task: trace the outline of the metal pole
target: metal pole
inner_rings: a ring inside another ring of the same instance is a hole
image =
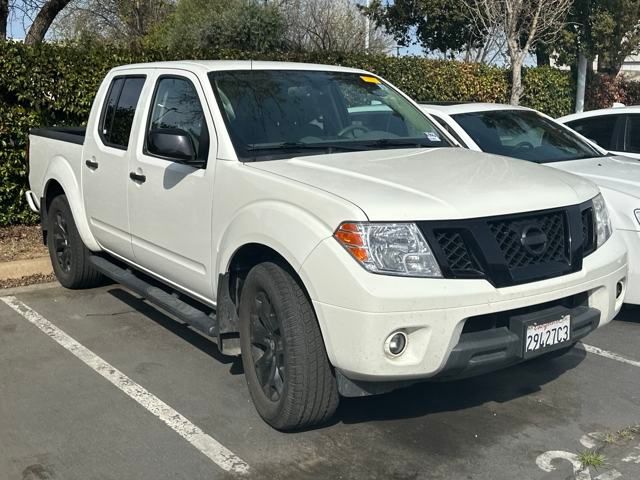
[[[365,15],[365,51],[367,52],[369,51],[370,43],[370,24],[369,17]],[[370,5],[370,0],[366,0],[365,3],[366,8],[368,9]]]
[[[584,53],[580,51],[578,58],[577,90],[576,91],[576,114],[584,111],[585,88],[586,84],[587,63],[587,59]]]

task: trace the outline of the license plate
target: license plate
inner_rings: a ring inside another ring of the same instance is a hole
[[[528,325],[526,331],[525,353],[533,352],[570,341],[571,325],[570,315],[564,315],[558,320],[535,325]]]

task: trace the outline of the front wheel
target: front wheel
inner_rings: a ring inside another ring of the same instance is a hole
[[[295,430],[326,422],[335,412],[339,399],[335,376],[327,357],[322,336],[311,304],[298,282],[284,269],[275,263],[265,262],[254,267],[248,274],[241,294],[240,307],[240,330],[242,359],[249,391],[257,411],[264,420],[278,430]]]
[[[76,227],[67,198],[63,194],[54,198],[47,210],[47,221],[48,225],[47,244],[54,272],[58,280],[64,287],[72,289],[89,288],[99,285],[102,280],[102,276],[93,266],[90,262],[90,253],[84,244]]]

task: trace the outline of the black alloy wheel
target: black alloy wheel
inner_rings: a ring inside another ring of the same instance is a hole
[[[258,380],[266,397],[276,403],[282,397],[286,375],[284,352],[284,344],[279,319],[266,292],[261,290],[255,295],[250,313],[251,354]]]

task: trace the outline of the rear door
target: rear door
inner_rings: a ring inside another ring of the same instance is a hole
[[[189,72],[177,70],[159,70],[152,80],[153,88],[144,107],[144,114],[139,128],[140,134],[136,141],[135,154],[131,156],[130,171],[132,177],[128,183],[129,207],[133,249],[137,264],[171,283],[204,300],[213,298],[211,269],[212,249],[211,239],[213,190],[216,149],[216,138],[211,117],[202,86],[197,76]],[[186,164],[170,155],[161,156],[150,153],[148,149],[148,135],[151,130],[182,131],[189,135],[201,165]]]
[[[132,255],[127,198],[129,158],[131,154],[130,141],[132,127],[145,81],[145,75],[129,74],[115,76],[110,82],[99,115],[94,122],[94,128],[87,131],[83,150],[82,169],[82,185],[87,217],[96,240],[105,249],[120,256],[131,259]]]

